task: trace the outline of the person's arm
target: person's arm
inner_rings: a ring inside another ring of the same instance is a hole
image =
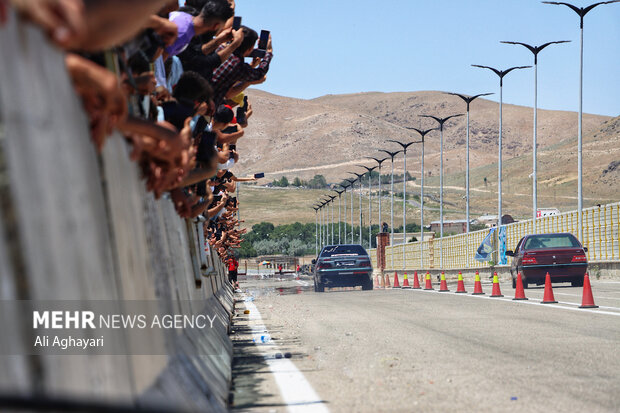
[[[239,82],[228,91],[226,95],[226,99],[232,99],[236,96],[243,92],[249,87],[253,85],[263,84],[268,78],[265,76],[257,80],[244,82]]]
[[[220,57],[220,61],[222,62],[226,61],[239,46],[240,46],[244,39],[244,32],[240,29],[233,32],[231,28],[232,40],[229,44],[217,51],[218,56]]]
[[[239,139],[244,136],[244,131],[242,128],[238,127],[238,131],[234,133],[229,134],[225,134],[220,131],[216,131],[217,138],[217,142],[221,144],[229,144],[234,143]]]
[[[213,170],[207,169],[198,168],[191,171],[188,175],[179,185],[179,187],[184,187],[199,183],[208,179],[214,175]]]
[[[175,42],[178,36],[178,26],[170,20],[161,17],[157,15],[151,15],[147,23],[146,28],[152,28],[155,32],[159,34],[166,46],[170,46]]]
[[[207,213],[209,218],[211,218],[217,215],[224,207],[228,199],[228,195],[224,195],[219,203],[214,207],[210,209],[209,209]]]
[[[257,181],[259,180],[253,177],[243,178],[239,178],[233,175],[233,176],[231,179],[236,182],[250,182]]]

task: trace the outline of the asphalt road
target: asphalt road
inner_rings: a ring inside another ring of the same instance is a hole
[[[237,411],[266,412],[304,411],[359,412],[585,412],[620,412],[620,282],[592,280],[595,302],[602,307],[595,310],[580,310],[581,288],[555,286],[556,305],[540,305],[544,288],[527,289],[528,302],[512,302],[513,290],[509,284],[502,283],[503,298],[410,290],[332,291],[321,294],[313,292],[310,278],[298,280],[250,280],[242,282],[235,322],[234,406]],[[263,345],[261,338],[268,333],[272,340]],[[490,295],[491,285],[485,282],[484,291]],[[465,283],[470,294],[473,286]]]

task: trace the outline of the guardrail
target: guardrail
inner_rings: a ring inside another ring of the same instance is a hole
[[[410,243],[405,244],[405,262],[403,262],[403,245],[387,246],[385,260],[387,266],[391,267],[393,254],[393,268],[386,268],[390,270],[420,268],[457,269],[490,267],[489,263],[482,263],[474,260],[476,251],[490,230],[484,230],[447,237],[433,239],[429,241]],[[597,262],[620,261],[620,202],[586,209],[583,212],[583,224],[584,234],[583,245],[588,248],[587,256],[589,262]],[[506,225],[506,245],[508,250],[513,250],[520,239],[527,234],[566,232],[577,234],[578,215],[577,210],[557,215],[545,217],[534,220],[522,221]],[[372,249],[370,253],[374,267],[377,263],[376,249]],[[443,247],[443,268],[440,265],[440,255]]]
[[[36,27],[21,23],[11,11],[6,24],[0,26],[0,126],[0,295],[5,309],[16,312],[15,323],[20,326],[32,326],[32,314],[18,311],[20,299],[42,302],[117,302],[154,301],[163,312],[187,315],[208,312],[215,315],[221,328],[205,329],[188,340],[175,333],[156,329],[148,329],[150,342],[164,343],[167,356],[131,355],[129,332],[113,339],[126,356],[97,354],[95,349],[87,349],[89,356],[59,357],[44,354],[28,356],[11,350],[32,348],[32,330],[21,328],[4,332],[0,345],[0,385],[3,394],[83,400],[116,405],[126,403],[139,406],[190,407],[198,411],[226,412],[231,377],[232,345],[227,333],[234,306],[226,269],[214,250],[205,250],[202,223],[180,219],[170,199],[157,200],[146,191],[136,164],[129,159],[130,148],[120,135],[115,134],[108,139],[101,154],[97,154],[89,136],[88,121],[66,73],[64,55],[49,44],[45,35]]]

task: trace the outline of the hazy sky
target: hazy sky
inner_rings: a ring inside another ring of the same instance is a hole
[[[476,63],[500,68],[533,64],[533,55],[523,47],[500,44],[500,40],[519,41],[536,45],[555,40],[572,40],[569,44],[553,45],[541,52],[539,59],[539,107],[549,109],[577,111],[578,107],[579,43],[579,19],[576,13],[564,6],[545,5],[535,0],[309,0],[237,0],[237,14],[243,16],[243,23],[256,30],[265,29],[272,31],[275,55],[267,82],[260,89],[280,95],[302,98],[314,98],[322,95],[374,91],[388,92],[397,91],[437,90],[473,94],[499,91],[498,77],[487,70],[470,67]],[[585,39],[584,112],[620,116],[620,3],[599,6],[585,17]],[[504,82],[504,100],[509,103],[533,106],[533,69],[509,73]],[[577,6],[586,6],[595,1],[572,0]]]

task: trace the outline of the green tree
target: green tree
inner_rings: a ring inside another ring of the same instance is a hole
[[[287,178],[284,176],[280,179],[279,183],[280,185],[278,186],[283,187],[287,187],[289,186],[289,182]]]
[[[301,181],[299,177],[295,177],[293,181],[292,186],[296,187],[300,187],[303,186]]]

